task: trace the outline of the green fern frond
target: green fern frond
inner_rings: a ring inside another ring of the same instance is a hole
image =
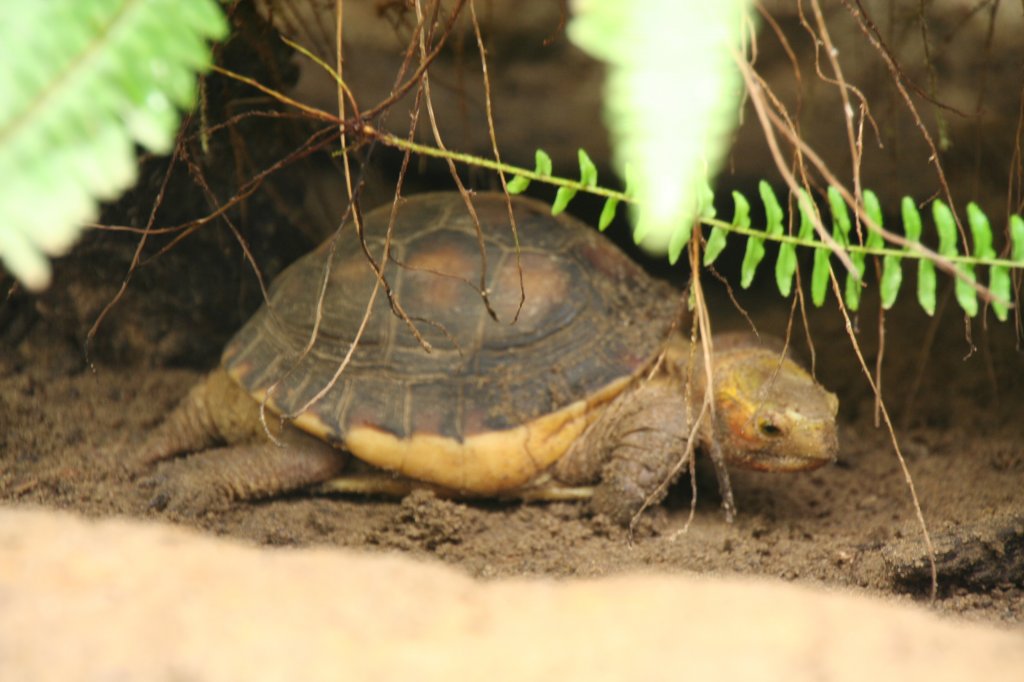
[[[811,299],[815,306],[824,305],[831,269],[830,248],[818,241],[812,227],[814,206],[803,193],[797,203],[801,219],[799,233],[795,236],[784,234],[781,228],[781,207],[770,186],[762,182],[759,189],[767,218],[765,230],[751,230],[748,205],[739,193],[732,192],[738,209],[731,225],[714,220],[705,253],[705,265],[710,264],[724,248],[726,230],[744,234],[748,239],[741,271],[741,286],[748,287],[764,254],[763,242],[769,240],[781,243],[775,271],[777,287],[784,297],[790,294],[796,269],[795,248],[799,246],[814,249],[811,283]],[[937,281],[933,254],[913,248],[921,243],[922,221],[918,208],[912,199],[905,197],[901,204],[902,223],[909,246],[903,248],[887,247],[881,233],[868,228],[863,244],[853,243],[851,218],[847,206],[837,189],[829,187],[826,200],[832,216],[832,239],[849,254],[855,270],[847,273],[843,298],[848,309],[857,310],[864,285],[863,277],[868,256],[882,256],[881,301],[886,310],[894,304],[902,282],[902,260],[918,259],[917,298],[922,308],[931,316],[935,310]],[[931,203],[938,241],[937,254],[953,264],[957,274],[954,285],[955,299],[968,316],[976,316],[979,310],[976,269],[989,267],[988,291],[993,312],[1001,322],[1007,319],[1011,300],[1010,269],[1024,270],[1024,219],[1012,215],[1009,221],[1009,259],[996,258],[990,222],[974,202],[968,204],[967,215],[974,246],[970,256],[958,251],[956,220],[947,205],[939,199]],[[878,227],[882,227],[882,212],[876,195],[869,190],[864,190],[864,214]]]
[[[178,110],[192,107],[196,96],[196,73],[210,67],[210,51],[205,40],[224,38],[229,28],[219,5],[213,0],[52,0],[8,3],[0,10],[0,43],[5,49],[0,71],[0,179],[0,258],[11,273],[32,290],[42,289],[49,283],[50,267],[46,256],[62,255],[76,239],[83,223],[96,219],[97,201],[113,200],[136,179],[135,143],[159,155],[170,152],[179,118]]]
[[[765,255],[766,240],[780,244],[775,266],[776,287],[785,298],[791,294],[797,266],[797,246],[814,250],[810,285],[811,300],[816,307],[824,305],[831,275],[831,247],[819,241],[814,228],[817,207],[803,190],[795,203],[800,220],[797,235],[786,234],[783,224],[785,213],[770,184],[761,180],[759,194],[765,210],[766,226],[762,231],[751,227],[749,202],[740,192],[732,192],[735,208],[732,223],[714,220],[713,193],[705,184],[700,213],[701,221],[712,226],[704,250],[703,265],[712,265],[725,248],[730,231],[747,237],[741,269],[741,287],[749,288]],[[937,279],[933,254],[913,247],[921,244],[922,221],[919,209],[909,196],[901,201],[901,216],[908,247],[887,246],[881,232],[869,228],[855,241],[850,211],[838,189],[829,186],[826,196],[832,222],[831,235],[837,246],[848,253],[854,270],[846,273],[843,296],[846,306],[853,311],[859,309],[868,256],[881,256],[880,296],[883,309],[894,305],[903,280],[902,261],[908,259],[918,259],[917,298],[923,310],[932,316],[935,312]],[[988,289],[994,314],[1001,321],[1007,320],[1011,297],[1010,269],[1024,269],[1024,219],[1013,215],[1009,221],[1010,255],[1008,259],[997,259],[989,220],[975,203],[968,204],[967,216],[974,245],[971,255],[961,255],[958,250],[956,220],[946,204],[936,199],[931,206],[938,239],[937,254],[954,264],[958,275],[954,284],[957,303],[969,316],[976,316],[979,310],[975,271],[980,267],[989,267]],[[553,176],[550,157],[540,149],[533,173],[507,166],[502,169],[515,175],[508,188],[525,189],[532,177],[560,187],[551,212],[560,213],[580,190],[606,197],[599,226],[603,231],[611,221],[620,202],[632,200],[632,191],[616,192],[597,186],[596,170],[587,155],[580,149],[580,182]],[[863,190],[863,212],[874,226],[883,227],[883,215],[879,200],[872,190]],[[673,264],[690,237],[687,230],[686,239],[670,248],[669,259]]]
[[[702,215],[703,188],[721,166],[739,116],[743,84],[733,54],[743,52],[744,31],[757,19],[746,0],[717,0],[713,2],[679,2],[675,0],[606,0],[572,3],[572,16],[565,31],[571,42],[607,65],[603,117],[612,140],[612,164],[621,175],[630,164],[639,175],[632,210],[634,240],[650,252],[668,253],[670,262],[676,262],[689,240],[695,220]]]
[[[942,201],[933,202],[933,213],[939,238],[938,254],[921,246],[922,221],[919,209],[909,196],[901,201],[901,219],[907,246],[886,245],[885,237],[875,229],[883,226],[882,210],[876,194],[864,189],[862,213],[869,220],[859,224],[866,232],[855,235],[849,209],[840,191],[829,187],[826,200],[832,215],[832,240],[849,255],[854,271],[846,273],[843,298],[848,308],[857,310],[864,287],[867,256],[881,257],[880,298],[885,310],[894,305],[903,281],[902,262],[908,259],[918,261],[917,296],[920,306],[931,316],[935,311],[937,282],[935,264],[941,260],[954,266],[957,276],[956,300],[969,315],[977,315],[978,307],[975,273],[978,268],[989,268],[988,287],[982,287],[998,320],[1006,321],[1011,301],[1010,270],[1024,270],[1024,219],[1015,215],[1008,220],[1008,256],[996,258],[989,221],[975,204],[968,204],[968,219],[974,244],[973,253],[961,255],[957,249],[956,224],[951,212]],[[733,191],[735,210],[732,222],[714,219],[714,195],[706,183],[700,194],[697,213],[702,223],[711,227],[704,250],[703,265],[712,265],[726,247],[728,233],[740,234],[748,238],[741,274],[741,285],[749,287],[764,256],[764,242],[772,241],[780,244],[775,270],[776,285],[783,296],[790,296],[797,267],[796,248],[812,249],[813,261],[810,285],[812,303],[818,307],[824,304],[830,283],[832,246],[819,241],[815,228],[818,208],[803,189],[795,202],[800,221],[796,236],[783,229],[784,212],[770,185],[763,181],[758,187],[767,218],[765,230],[751,228],[750,204],[741,193]],[[552,212],[559,211],[581,190],[607,200],[598,223],[602,231],[611,222],[620,203],[633,203],[635,180],[626,167],[626,189],[620,192],[597,185],[596,169],[582,149],[580,153],[580,181],[553,174],[551,157],[539,149],[536,154],[536,165],[533,171],[481,157],[433,148],[377,131],[374,136],[391,146],[501,172],[513,177],[508,183],[509,192],[523,192],[534,179],[561,188]],[[686,229],[686,240],[671,244],[676,251],[668,256],[674,264],[690,236]]]

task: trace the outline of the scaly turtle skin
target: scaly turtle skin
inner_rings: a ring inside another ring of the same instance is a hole
[[[148,462],[226,442],[220,456],[163,479],[163,496],[201,505],[217,497],[243,498],[271,494],[333,477],[342,467],[341,449],[376,467],[462,495],[495,495],[538,487],[597,483],[593,505],[619,521],[626,521],[661,484],[682,455],[704,393],[704,368],[687,373],[688,344],[673,331],[680,297],[673,289],[649,276],[603,236],[568,216],[552,217],[546,205],[513,196],[516,232],[511,229],[505,195],[486,193],[472,197],[480,231],[457,193],[436,193],[404,199],[388,234],[391,206],[380,207],[364,218],[365,251],[352,228],[295,262],[274,281],[268,302],[226,346],[221,364],[148,439],[138,459]],[[727,509],[732,504],[724,462],[774,471],[812,469],[834,459],[836,399],[792,361],[748,341],[725,340],[713,363],[716,415],[696,438],[715,460]],[[289,421],[265,420],[286,447],[272,444],[259,420],[260,403]],[[362,326],[377,278],[375,264],[388,249],[382,284]],[[363,331],[344,371],[331,383],[361,327]],[[214,491],[205,497],[181,491],[191,487]]]

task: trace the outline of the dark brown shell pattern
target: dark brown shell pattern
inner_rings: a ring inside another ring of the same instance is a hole
[[[548,205],[520,197],[512,197],[519,242],[518,258],[504,194],[478,193],[471,198],[479,218],[486,259],[485,282],[495,317],[490,316],[479,289],[483,262],[476,228],[459,193],[431,193],[402,200],[393,229],[385,278],[398,302],[431,350],[425,350],[404,320],[394,313],[383,288],[378,292],[367,325],[350,362],[333,387],[307,410],[327,427],[327,437],[343,443],[347,429],[366,425],[404,438],[421,432],[455,439],[518,426],[587,397],[603,387],[648,365],[665,339],[678,309],[679,293],[650,276],[599,232],[568,216],[551,217]],[[227,345],[221,362],[248,392],[261,395],[274,384],[268,406],[290,417],[330,382],[347,353],[363,318],[376,278],[351,224],[338,237],[323,303],[321,323],[311,352],[301,355],[311,336],[331,240],[289,266],[271,285],[269,308],[265,304]],[[364,215],[367,251],[381,263],[391,204]]]

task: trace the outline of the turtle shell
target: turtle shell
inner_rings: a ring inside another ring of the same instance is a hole
[[[511,197],[517,233],[512,232],[505,195],[485,192],[472,197],[480,232],[459,193],[431,193],[402,200],[388,240],[391,205],[378,208],[364,216],[365,250],[351,225],[282,272],[271,287],[269,300],[227,345],[221,360],[229,375],[256,398],[303,429],[375,465],[464,492],[487,494],[520,486],[557,460],[595,417],[658,354],[674,320],[680,298],[671,287],[652,278],[602,235],[567,215],[552,217],[548,206],[527,198]],[[377,279],[367,254],[381,264],[387,251],[383,282],[365,316]],[[344,371],[330,385],[365,319],[365,327]]]

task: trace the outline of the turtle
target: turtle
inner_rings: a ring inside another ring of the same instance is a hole
[[[838,399],[776,345],[745,335],[715,336],[710,372],[683,332],[684,295],[669,284],[652,276],[597,230],[536,200],[494,192],[418,194],[366,213],[360,230],[344,229],[284,270],[272,283],[267,301],[226,345],[219,366],[202,379],[146,440],[135,457],[143,465],[202,450],[158,477],[154,504],[205,507],[221,501],[269,496],[330,480],[345,481],[345,466],[360,473],[351,480],[377,480],[381,491],[396,483],[427,486],[454,496],[558,497],[582,491],[594,510],[624,524],[661,495],[693,442],[712,457],[727,515],[734,509],[727,465],[770,471],[810,471],[836,459]],[[697,422],[710,375],[714,409]]]

